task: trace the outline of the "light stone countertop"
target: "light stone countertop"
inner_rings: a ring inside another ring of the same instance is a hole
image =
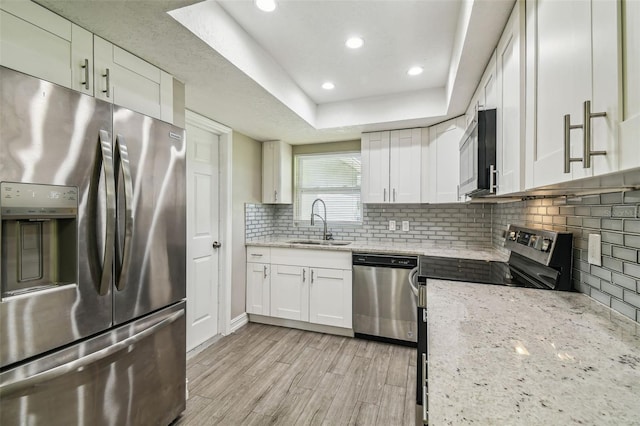
[[[640,325],[626,318],[582,294],[436,280],[429,280],[427,285],[429,349],[429,424],[438,425],[478,424],[483,425],[561,425],[578,424],[601,425],[640,425]]]
[[[493,261],[508,261],[508,255],[497,250],[486,246],[469,247],[457,247],[445,244],[430,243],[425,244],[383,243],[361,242],[357,241],[345,246],[293,244],[289,241],[302,240],[306,238],[289,238],[287,239],[265,239],[257,241],[246,242],[246,246],[273,247],[307,249],[343,251],[366,253],[402,254],[411,255],[419,255],[434,256]]]

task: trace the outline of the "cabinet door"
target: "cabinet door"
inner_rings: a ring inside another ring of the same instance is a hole
[[[270,315],[270,265],[262,263],[257,263],[247,262],[247,268],[246,309],[247,313],[266,315]]]
[[[623,72],[624,78],[623,84],[624,90],[624,116],[623,121],[620,125],[620,165],[622,169],[626,169],[639,166],[640,158],[640,144],[638,140],[640,133],[640,79],[636,76],[640,75],[640,1],[624,1],[623,6],[623,42],[624,68]]]
[[[4,66],[68,88],[72,87],[71,67],[72,47],[72,23],[30,1],[8,1],[0,3],[0,59],[0,64]]]
[[[459,191],[460,165],[459,145],[465,131],[464,127],[466,122],[465,117],[461,116],[430,128],[430,139],[428,145],[428,157],[429,189],[427,194],[423,194],[423,202],[438,203],[454,203],[464,201],[464,197],[460,196]]]
[[[120,48],[94,35],[94,70],[95,92],[96,97],[155,118],[161,118],[161,70],[156,67]]]
[[[404,130],[396,130],[390,132],[390,150],[389,154],[390,168],[390,202],[395,203],[420,203],[421,188],[421,129],[406,129]]]
[[[290,204],[292,200],[292,146],[281,141],[269,141],[262,144],[263,155],[262,159],[263,167],[263,180],[262,195],[263,203],[274,204]]]
[[[302,321],[309,321],[309,269],[304,267],[273,264],[271,266],[271,279],[270,308],[271,316],[281,318]]]
[[[390,165],[389,161],[390,149],[389,143],[390,137],[390,131],[383,131],[385,132],[363,133],[361,142],[362,180],[362,203],[384,203],[389,202],[390,197],[389,188],[389,169]]]
[[[524,2],[517,2],[496,49],[497,61],[497,88],[498,96],[497,119],[497,194],[501,195],[519,191],[524,189],[524,156],[525,118],[524,97],[525,93],[524,78],[525,62],[524,51]]]
[[[311,323],[340,327],[352,328],[352,274],[351,270],[325,269],[321,268],[310,268],[310,282],[309,319]]]
[[[533,171],[532,181],[527,187],[536,187],[588,176],[591,174],[591,169],[584,169],[582,163],[575,162],[571,164],[571,173],[564,173],[564,114],[570,114],[572,124],[581,124],[583,120],[583,102],[591,98],[591,4],[587,1],[569,1],[539,0],[528,6],[528,26],[534,34],[528,33],[527,40],[528,50],[533,50],[537,53],[527,59],[534,61],[533,68],[528,74],[535,82],[530,98],[535,99],[534,116],[528,118],[529,123],[535,127],[534,139],[528,141],[532,148],[529,163]],[[578,129],[570,132],[570,157],[581,157],[583,152],[583,131]]]

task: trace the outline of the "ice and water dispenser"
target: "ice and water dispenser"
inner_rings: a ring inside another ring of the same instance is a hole
[[[0,182],[1,253],[0,268],[2,298],[17,296],[32,292],[77,283],[77,229],[78,191],[76,187],[35,184]]]

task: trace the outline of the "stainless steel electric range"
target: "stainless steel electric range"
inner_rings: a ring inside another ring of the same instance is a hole
[[[419,260],[417,281],[418,291],[418,350],[416,399],[417,405],[417,425],[428,425],[428,382],[427,295],[427,280],[433,279],[469,282],[483,284],[565,291],[572,291],[571,271],[572,265],[572,233],[558,232],[514,226],[510,226],[506,234],[504,247],[511,251],[508,262],[502,262],[428,256],[421,256]]]

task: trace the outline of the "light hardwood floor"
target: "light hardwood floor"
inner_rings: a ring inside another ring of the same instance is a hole
[[[206,425],[379,425],[390,426],[415,424],[415,349],[382,343],[272,326],[251,323],[234,333],[223,338],[186,362],[190,396],[185,413],[173,424],[177,426]]]

